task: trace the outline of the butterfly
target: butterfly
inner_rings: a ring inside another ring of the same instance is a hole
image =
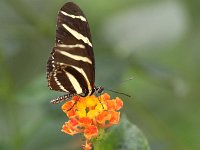
[[[95,86],[95,62],[91,37],[89,25],[87,20],[84,14],[80,8],[76,4],[72,2],[67,2],[69,3],[64,4],[58,13],[56,35],[55,44],[53,48],[50,56],[47,63],[47,71],[48,87],[52,90],[59,91],[67,93],[66,94],[55,99],[51,100],[51,103],[58,103],[71,98],[72,96],[77,95],[83,97],[94,94],[99,96],[103,92],[104,88],[102,86],[98,87]]]

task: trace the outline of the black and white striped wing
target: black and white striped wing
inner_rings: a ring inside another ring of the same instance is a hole
[[[51,54],[47,63],[47,70],[48,86],[53,90],[72,93],[79,94],[85,96],[92,94],[94,88],[95,74],[95,66],[94,57],[90,32],[88,23],[85,16],[81,10],[75,3],[69,2],[64,5],[61,9],[58,14],[56,36],[56,42]]]

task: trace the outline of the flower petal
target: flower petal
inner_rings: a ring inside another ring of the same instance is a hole
[[[84,132],[84,136],[85,136],[87,140],[91,140],[90,139],[98,136],[98,128],[94,125],[92,125],[90,126],[86,128],[85,128]]]
[[[80,125],[85,126],[90,126],[92,124],[92,120],[91,119],[87,117],[82,117],[84,118],[80,118],[79,121]]]
[[[96,118],[96,120],[100,125],[104,126],[106,123],[107,120],[108,122],[111,118],[111,114],[110,114],[106,111],[101,112]]]
[[[96,110],[91,110],[87,113],[87,117],[91,119],[93,119],[98,115],[98,111]]]
[[[86,102],[86,106],[88,107],[92,107],[97,105],[97,98],[94,96],[87,96],[85,100]]]
[[[108,109],[109,110],[115,110],[116,106],[116,101],[114,100],[108,100],[106,101]]]
[[[75,101],[73,100],[69,101],[68,101],[62,105],[61,109],[66,113],[67,113],[67,111],[74,108],[73,106],[74,106]]]
[[[118,97],[116,97],[116,110],[120,110],[123,106],[123,101]]]
[[[119,122],[120,116],[120,112],[112,111],[109,112],[111,116],[109,124],[113,125],[114,124],[118,124]]]
[[[80,109],[82,110],[76,111],[76,114],[78,118],[86,117],[86,110],[84,109]]]
[[[103,103],[101,103],[99,102],[95,108],[95,110],[99,111],[100,113],[102,111],[107,110],[107,105]]]
[[[81,132],[78,128],[78,121],[74,119],[72,119],[67,122],[65,122],[65,123],[62,127],[61,131],[66,133],[70,135],[73,135]]]
[[[101,95],[101,98],[104,100],[110,100],[110,95],[107,93],[103,93],[105,94]]]
[[[89,144],[87,139],[85,145],[82,145],[83,150],[92,150],[92,143],[90,141]]]
[[[77,105],[77,109],[80,110],[85,110],[86,108],[85,98],[83,98],[81,97],[78,101],[76,105]]]

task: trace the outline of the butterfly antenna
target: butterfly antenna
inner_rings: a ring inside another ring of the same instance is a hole
[[[131,97],[131,96],[122,92],[115,91],[110,89],[106,89],[106,90],[116,93],[129,97]],[[126,82],[130,80],[133,80],[134,77],[131,77],[127,79],[122,81],[120,84],[124,84],[122,83]]]
[[[129,97],[131,97],[131,96],[122,92],[114,91],[115,90],[106,89],[106,90],[116,93]]]
[[[133,80],[134,77],[131,77],[127,79],[122,81],[120,84],[124,84],[122,83],[126,82],[130,80]]]

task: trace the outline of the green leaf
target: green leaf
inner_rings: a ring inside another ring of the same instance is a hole
[[[126,117],[125,115],[122,117],[119,125],[111,129],[111,131],[107,134],[105,139],[100,142],[100,149],[103,150],[148,150],[150,149],[148,144],[147,140],[139,128],[130,122],[129,121]]]

